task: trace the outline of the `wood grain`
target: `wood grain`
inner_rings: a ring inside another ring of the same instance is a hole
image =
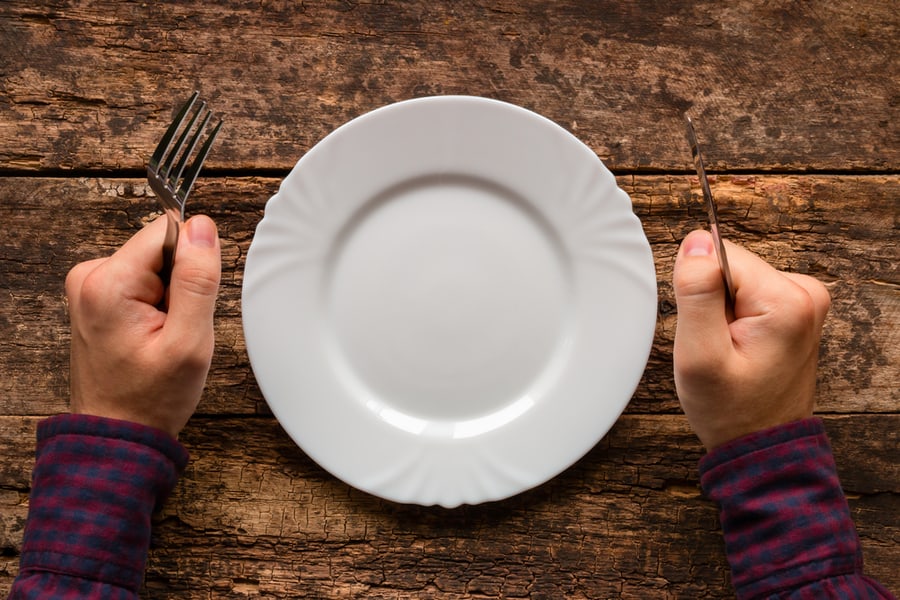
[[[0,371],[0,592],[4,597],[17,571],[33,461],[35,423],[67,408],[69,332],[62,281],[78,261],[108,255],[159,212],[141,171],[179,101],[198,88],[227,122],[189,204],[217,220],[223,242],[223,278],[216,315],[217,347],[201,406],[181,436],[194,457],[174,493],[156,518],[144,598],[388,598],[392,599],[733,598],[715,508],[699,494],[696,465],[702,451],[680,411],[672,380],[672,347],[677,318],[670,276],[679,241],[706,221],[683,132],[682,112],[693,114],[710,169],[725,234],[781,269],[813,275],[827,284],[833,300],[821,347],[818,398],[865,553],[866,569],[896,593],[900,588],[900,327],[900,109],[900,63],[896,60],[900,13],[893,2],[648,1],[518,0],[440,2],[373,0],[119,2],[114,0],[8,0],[0,4]],[[581,138],[619,177],[654,249],[659,289],[657,332],[646,371],[625,414],[596,448],[552,481],[508,500],[452,510],[396,505],[358,492],[322,470],[293,443],[272,417],[253,377],[241,329],[240,300],[244,259],[266,202],[298,159],[335,127],[372,109],[398,100],[436,94],[471,94],[513,102],[547,116]]]
[[[834,301],[824,336],[821,361],[820,410],[826,412],[896,412],[900,393],[900,348],[897,325],[900,320],[900,249],[896,242],[900,178],[893,176],[719,176],[713,183],[727,237],[752,249],[779,268],[814,275],[827,283]],[[51,414],[66,409],[68,330],[62,283],[69,268],[80,261],[109,254],[158,212],[154,198],[148,196],[144,179],[0,178],[0,222],[6,223],[7,235],[0,243],[0,282],[9,299],[0,314],[0,393],[7,399],[0,409],[6,415]],[[218,223],[223,241],[223,279],[217,311],[217,347],[201,414],[268,414],[247,360],[240,320],[240,294],[244,257],[268,198],[277,191],[279,180],[262,178],[213,178],[200,181],[191,202],[193,211],[209,213]],[[637,413],[679,413],[671,376],[671,352],[676,320],[670,276],[678,242],[690,231],[706,224],[695,177],[673,176],[620,176],[619,183],[631,196],[656,257],[659,292],[659,316],[656,339],[648,368],[628,410]]]
[[[207,168],[223,170],[286,169],[333,128],[371,109],[403,99],[436,94],[470,94],[501,99],[535,110],[574,132],[616,171],[690,169],[681,113],[692,111],[712,169],[896,171],[900,163],[898,104],[900,69],[896,54],[900,13],[892,2],[867,1],[850,4],[823,0],[795,3],[752,0],[684,2],[479,1],[441,2],[270,1],[254,3],[196,0],[175,3],[98,1],[80,2],[13,0],[0,4],[0,111],[0,168],[19,172],[46,169],[136,170],[142,168],[178,102],[198,88],[228,120]]]
[[[193,456],[189,468],[157,519],[144,598],[264,597],[401,598],[597,598],[720,598],[729,596],[727,571],[714,507],[699,495],[695,467],[701,451],[683,419],[660,416],[626,416],[585,458],[551,482],[506,501],[452,510],[395,505],[358,492],[331,477],[300,452],[271,418],[194,419],[182,435]],[[900,555],[900,518],[896,509],[898,418],[861,416],[827,418],[826,422],[866,555],[868,571],[894,589],[900,582],[894,567]],[[24,499],[30,465],[20,448],[28,448],[36,418],[1,417],[0,440],[22,462],[19,474],[5,474],[14,484],[0,500],[6,518],[0,520],[0,540],[13,550],[18,546],[25,513]],[[14,572],[0,566],[0,591]],[[886,433],[887,437],[863,435],[875,431]]]
[[[192,210],[212,214],[221,228],[225,266],[217,319],[218,343],[206,393],[199,412],[182,436],[194,455],[189,469],[157,520],[144,597],[529,598],[722,598],[731,594],[714,508],[698,495],[695,464],[702,451],[680,414],[671,381],[671,350],[676,316],[669,278],[678,241],[705,220],[692,176],[621,176],[618,183],[630,194],[655,253],[660,290],[658,332],[648,368],[625,417],[586,457],[550,483],[506,501],[452,511],[394,505],[353,490],[321,470],[294,445],[269,414],[252,376],[241,332],[239,304],[243,259],[265,204],[280,180],[261,178],[203,179],[195,192]],[[828,283],[835,302],[826,330],[821,363],[820,412],[830,413],[827,424],[863,543],[869,572],[896,588],[900,515],[897,326],[900,295],[895,207],[900,181],[896,176],[718,176],[713,183],[728,237],[753,249],[779,267],[815,275]],[[0,592],[12,579],[25,516],[35,416],[65,410],[67,325],[61,283],[71,264],[110,252],[156,214],[143,179],[0,178],[0,220],[11,225],[3,246],[0,276],[11,300],[0,321],[0,384],[7,400],[0,411],[0,500],[4,517],[0,521]]]

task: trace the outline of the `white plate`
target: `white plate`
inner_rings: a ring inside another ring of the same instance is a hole
[[[547,481],[579,459],[602,438],[625,408],[644,370],[655,330],[656,280],[651,250],[626,194],[591,150],[555,123],[522,108],[484,98],[449,96],[405,101],[373,111],[338,128],[303,156],[267,205],[247,257],[243,289],[243,318],[248,353],[262,393],[285,430],[310,457],[343,481],[378,496],[398,502],[451,507],[505,498]]]

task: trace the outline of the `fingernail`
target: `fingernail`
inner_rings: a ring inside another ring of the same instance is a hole
[[[193,246],[205,248],[215,247],[217,238],[217,231],[214,222],[206,216],[198,216],[191,219],[188,223],[187,232],[189,241]]]
[[[711,237],[707,235],[691,235],[686,238],[684,242],[684,255],[689,256],[707,256],[711,254],[713,250]]]

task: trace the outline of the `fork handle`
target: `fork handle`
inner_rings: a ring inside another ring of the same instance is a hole
[[[179,222],[174,216],[171,211],[166,211],[167,219],[167,227],[162,249],[163,261],[162,269],[159,274],[165,287],[169,286],[170,281],[175,258],[175,254],[179,232]]]

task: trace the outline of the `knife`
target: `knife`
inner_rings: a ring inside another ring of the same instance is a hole
[[[735,298],[735,291],[723,240],[721,236],[716,203],[711,192],[698,143],[691,118],[686,113],[684,117],[686,122],[687,136],[690,146],[694,165],[698,175],[708,214],[709,224],[714,243],[715,251],[717,256],[726,290],[726,302],[733,307]]]

